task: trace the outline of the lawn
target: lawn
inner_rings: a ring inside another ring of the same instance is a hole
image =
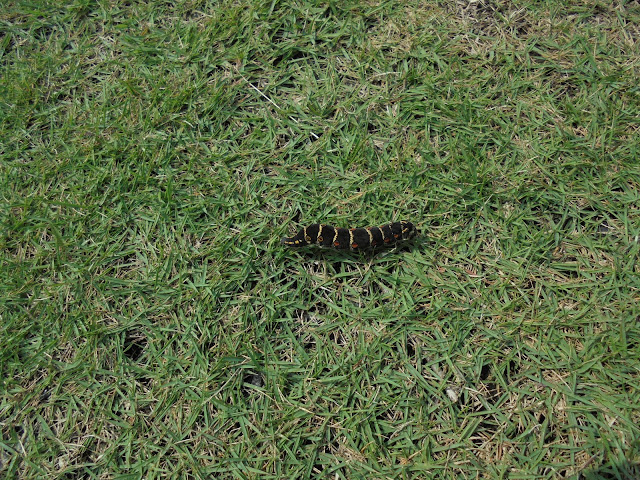
[[[150,2],[9,0],[0,14],[0,478],[41,479],[538,479],[579,478],[587,480],[640,478],[640,5],[637,1],[375,0],[367,1],[245,0]],[[315,248],[287,249],[279,240],[312,223],[357,227],[410,219],[422,231],[418,239],[390,248],[354,252]]]

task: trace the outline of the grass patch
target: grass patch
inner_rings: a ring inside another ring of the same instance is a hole
[[[634,478],[640,474],[640,211],[639,137],[640,9],[636,2],[352,2],[281,1],[263,4],[240,2],[12,2],[0,14],[0,276],[0,474],[9,478],[577,478]],[[424,233],[414,244],[372,253],[286,250],[278,241],[302,225],[319,221],[340,226],[363,226],[404,219],[414,221]]]

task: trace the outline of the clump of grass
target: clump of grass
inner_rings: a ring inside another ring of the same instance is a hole
[[[640,408],[639,241],[638,91],[640,11],[631,3],[492,2],[347,2],[340,5],[285,1],[266,5],[243,2],[116,3],[11,4],[1,14],[0,261],[0,472],[8,478],[360,478],[563,478],[638,477]],[[360,227],[403,218],[417,223],[425,234],[411,245],[366,254],[284,249],[278,239],[308,222]]]

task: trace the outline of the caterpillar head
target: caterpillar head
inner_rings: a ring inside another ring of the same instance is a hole
[[[415,227],[413,223],[408,221],[403,221],[401,222],[402,230],[402,239],[404,240],[408,240],[413,238],[419,234],[419,230]]]

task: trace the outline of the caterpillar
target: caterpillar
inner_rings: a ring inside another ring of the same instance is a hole
[[[411,222],[405,221],[386,224],[378,227],[354,228],[349,229],[320,224],[313,224],[302,229],[295,236],[282,238],[281,243],[290,247],[303,247],[308,245],[317,244],[321,246],[339,249],[361,249],[394,244],[399,241],[411,239],[420,232]]]

